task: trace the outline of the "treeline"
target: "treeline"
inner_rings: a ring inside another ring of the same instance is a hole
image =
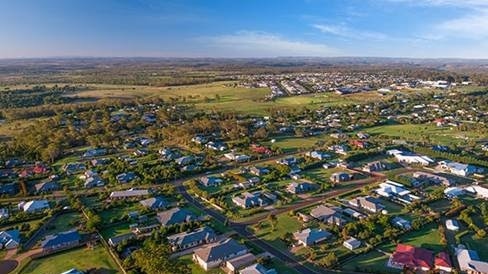
[[[74,99],[64,96],[69,93],[76,91],[76,87],[69,86],[65,86],[61,87],[55,86],[51,88],[48,88],[44,86],[35,86],[34,88],[28,89],[6,90],[0,93],[0,109],[17,108],[29,107],[48,104],[56,104],[69,103]]]

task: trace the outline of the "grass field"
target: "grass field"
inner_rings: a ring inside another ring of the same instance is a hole
[[[410,232],[401,236],[399,239],[400,243],[413,245],[413,246],[425,248],[437,253],[444,250],[443,246],[440,243],[440,234],[437,225],[432,223],[423,227],[419,230]],[[380,249],[389,252],[393,252],[397,246],[393,243],[389,243],[380,246]]]
[[[286,245],[280,238],[287,233],[293,233],[301,229],[301,224],[296,217],[292,217],[287,214],[288,213],[284,213],[276,216],[278,221],[277,223],[276,228],[273,232],[271,225],[266,221],[263,227],[259,227],[255,230],[258,237],[267,241],[272,245],[280,249],[284,250],[288,249]]]
[[[360,271],[376,273],[400,273],[400,271],[395,271],[395,269],[389,268],[386,265],[388,260],[388,256],[381,253],[377,251],[372,251],[365,254],[359,256],[347,262],[343,265],[341,269],[345,271]]]
[[[51,226],[52,228],[47,230],[43,233],[44,237],[46,235],[53,234],[70,230],[76,227],[73,225],[82,219],[80,212],[70,212],[72,213],[68,213],[60,215]]]
[[[22,270],[21,274],[38,273],[52,273],[54,274],[63,272],[72,268],[75,268],[82,271],[86,271],[90,269],[96,269],[100,273],[111,274],[120,273],[118,268],[109,255],[102,246],[98,246],[94,249],[81,248],[56,254],[32,261]]]
[[[363,131],[368,133],[373,136],[376,135],[383,135],[400,138],[402,139],[415,141],[426,140],[426,137],[430,138],[431,142],[443,145],[450,145],[463,144],[468,140],[479,140],[485,137],[472,131],[464,132],[458,130],[445,127],[438,127],[431,124],[427,125],[423,124],[400,124],[398,125],[390,125],[378,126],[365,129]]]
[[[295,137],[290,137],[276,137],[274,143],[269,142],[265,142],[264,145],[280,148],[285,152],[293,152],[314,147],[318,141],[322,141],[328,137],[323,136],[305,137],[307,138]]]

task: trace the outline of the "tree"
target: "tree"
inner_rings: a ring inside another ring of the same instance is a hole
[[[277,218],[274,214],[270,214],[267,219],[271,226],[273,231],[277,230],[276,229],[276,226],[278,222]]]
[[[174,274],[172,273],[191,274],[191,269],[187,265],[178,260],[170,259],[171,252],[171,248],[166,244],[159,244],[155,242],[149,240],[145,242],[143,247],[133,253],[134,261],[135,265],[142,270],[145,274]]]

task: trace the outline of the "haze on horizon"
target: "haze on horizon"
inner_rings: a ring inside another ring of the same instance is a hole
[[[139,0],[135,1],[57,0],[18,0],[14,1],[0,0],[0,36],[0,58],[59,57],[73,56],[122,57],[235,57],[315,56],[320,57],[351,56],[430,58],[488,58],[488,0],[363,0],[275,0],[263,1],[255,0],[241,1],[219,0],[209,1],[187,0]]]

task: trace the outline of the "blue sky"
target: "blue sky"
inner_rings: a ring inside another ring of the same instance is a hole
[[[351,56],[488,58],[488,0],[158,0],[0,0],[0,58],[70,56],[140,56],[173,57],[265,57],[288,56]]]

